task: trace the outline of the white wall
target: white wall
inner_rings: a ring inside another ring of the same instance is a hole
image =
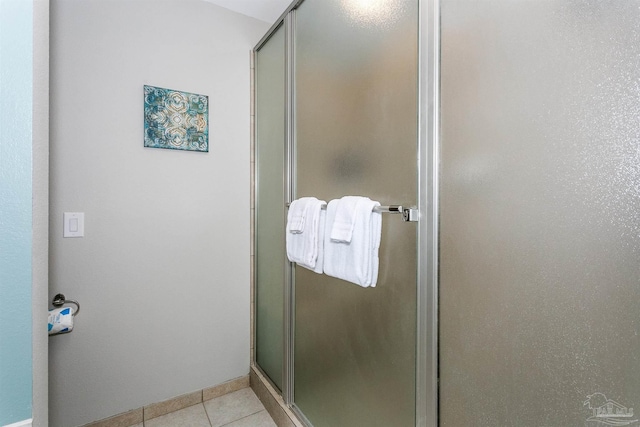
[[[73,333],[50,338],[50,426],[76,426],[248,374],[250,350],[249,237],[250,50],[270,25],[201,1],[123,0],[98,1],[56,0],[51,3],[51,56],[50,297],[59,291],[82,306]],[[143,88],[145,84],[209,95],[209,153],[143,148]],[[85,212],[85,238],[62,239],[62,215],[64,211]]]

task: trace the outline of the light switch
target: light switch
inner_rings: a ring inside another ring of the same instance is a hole
[[[63,217],[63,237],[67,238],[70,237],[84,237],[84,213],[80,212],[64,212]]]

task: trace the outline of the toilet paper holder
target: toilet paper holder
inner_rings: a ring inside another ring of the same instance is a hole
[[[64,295],[65,294],[58,293],[60,294],[55,295],[52,302],[53,306],[57,308],[61,307],[65,304],[73,304],[77,306],[76,310],[74,310],[73,315],[74,317],[79,313],[80,309],[80,305],[77,301],[73,300],[66,299]]]

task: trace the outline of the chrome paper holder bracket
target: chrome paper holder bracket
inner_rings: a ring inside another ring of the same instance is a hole
[[[52,305],[57,308],[61,307],[65,304],[73,304],[77,307],[73,314],[74,317],[79,313],[80,309],[80,305],[77,301],[73,300],[69,300],[65,298],[64,294],[59,293],[53,298]]]

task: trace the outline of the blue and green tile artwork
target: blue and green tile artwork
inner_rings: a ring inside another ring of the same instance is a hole
[[[144,85],[144,146],[147,147],[208,152],[208,96]]]

